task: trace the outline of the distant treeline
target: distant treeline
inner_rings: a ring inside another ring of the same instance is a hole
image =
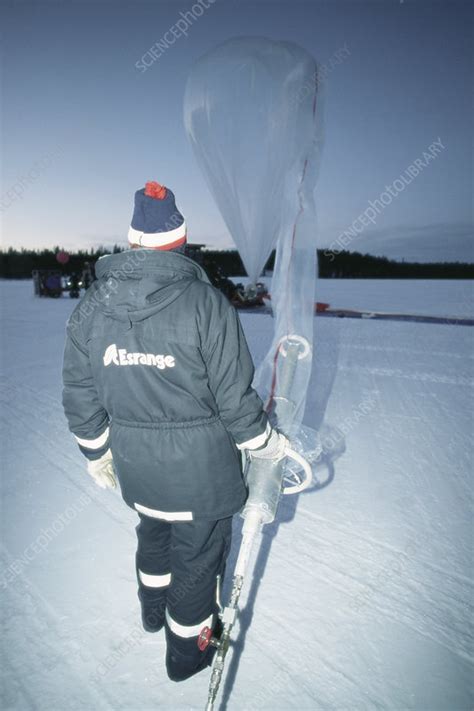
[[[22,279],[31,278],[32,271],[38,269],[57,269],[66,275],[82,272],[85,262],[94,263],[99,257],[112,252],[116,253],[122,251],[121,247],[115,246],[112,250],[103,248],[68,252],[69,258],[66,264],[60,264],[57,259],[57,254],[65,250],[58,247],[51,249],[35,250],[23,249],[19,250],[11,248],[6,250],[0,249],[0,278]]]
[[[346,251],[325,254],[326,250],[318,250],[319,277],[324,278],[382,278],[405,279],[474,279],[474,263],[451,262],[425,263],[391,260],[385,257],[377,257],[372,255]]]
[[[474,264],[457,262],[429,263],[416,263],[405,261],[396,261],[386,258],[346,251],[335,253],[318,249],[318,262],[319,278],[375,278],[456,279],[474,279]],[[0,278],[22,279],[31,277],[33,269],[58,269],[64,274],[81,273],[85,261],[93,263],[104,254],[120,252],[124,248],[116,245],[111,251],[103,248],[70,252],[68,262],[61,266],[56,257],[61,248],[38,250],[17,249],[0,250]],[[190,245],[190,255],[206,267],[218,269],[225,276],[245,276],[246,272],[239,254],[236,250],[216,250],[206,249],[201,251],[198,246]],[[265,270],[273,270],[275,254],[273,251],[265,266]]]

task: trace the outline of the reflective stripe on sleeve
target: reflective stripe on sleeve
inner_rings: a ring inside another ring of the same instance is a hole
[[[105,445],[108,439],[109,435],[109,426],[101,435],[94,439],[85,439],[74,435],[76,440],[79,445],[88,449],[94,450],[99,449]]]
[[[259,435],[244,442],[236,445],[239,450],[248,449],[250,450],[258,448],[265,444],[269,436],[271,431],[271,427],[268,422],[265,431]]]
[[[190,638],[199,635],[203,627],[212,627],[213,620],[213,616],[212,614],[207,618],[201,622],[195,625],[182,625],[176,622],[171,616],[167,608],[165,614],[168,626],[173,633],[183,638]]]
[[[139,580],[147,587],[156,588],[163,588],[169,586],[171,579],[171,573],[160,575],[154,575],[145,573],[138,569]]]

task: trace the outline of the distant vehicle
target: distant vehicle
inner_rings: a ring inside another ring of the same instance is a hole
[[[234,285],[234,289],[229,298],[232,304],[237,308],[252,308],[264,306],[266,305],[264,299],[268,297],[268,291],[266,287],[263,283],[259,282],[254,285],[247,285],[246,287],[241,283]]]
[[[32,272],[35,296],[44,296],[54,298],[59,298],[62,294],[63,288],[61,271],[52,269],[39,269]]]

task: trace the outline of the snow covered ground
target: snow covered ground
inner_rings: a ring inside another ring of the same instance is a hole
[[[316,301],[329,303],[333,309],[346,309],[383,311],[445,317],[472,318],[474,314],[474,282],[466,280],[408,280],[364,279],[319,279],[316,285]],[[271,275],[261,280],[271,289]],[[233,277],[233,281],[247,283],[248,279],[240,277]]]
[[[229,665],[221,708],[230,711],[246,709],[309,709],[317,711],[466,711],[473,708],[473,536],[471,472],[473,330],[467,326],[316,318],[316,365],[310,390],[308,424],[320,428],[330,457],[315,474],[329,485],[282,501],[277,522],[265,529],[252,583],[247,588],[239,635]],[[130,711],[204,709],[209,672],[178,685],[168,681],[163,668],[164,638],[140,631],[134,576],[134,515],[115,493],[97,489],[85,472],[84,461],[67,430],[60,403],[60,372],[65,321],[75,302],[33,298],[31,282],[2,282],[2,496],[3,690],[2,709],[52,711],[104,709]],[[468,282],[356,282],[319,281],[318,300],[334,301],[335,306],[393,309],[447,308],[446,315],[472,314],[471,290]],[[256,363],[262,359],[271,339],[272,317],[245,313],[241,317]],[[235,519],[234,557],[240,521]],[[366,302],[354,303],[354,288]]]

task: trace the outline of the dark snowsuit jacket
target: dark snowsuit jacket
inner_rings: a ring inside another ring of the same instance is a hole
[[[125,502],[133,508],[137,505],[162,512],[187,512],[184,517],[218,519],[234,514],[243,506],[247,493],[243,478],[240,452],[236,445],[260,437],[268,425],[262,402],[251,386],[254,368],[236,311],[222,294],[210,284],[205,273],[198,264],[178,253],[140,249],[102,257],[96,264],[97,281],[92,284],[68,321],[63,374],[63,403],[69,426],[84,454],[90,459],[98,459],[110,446]]]

